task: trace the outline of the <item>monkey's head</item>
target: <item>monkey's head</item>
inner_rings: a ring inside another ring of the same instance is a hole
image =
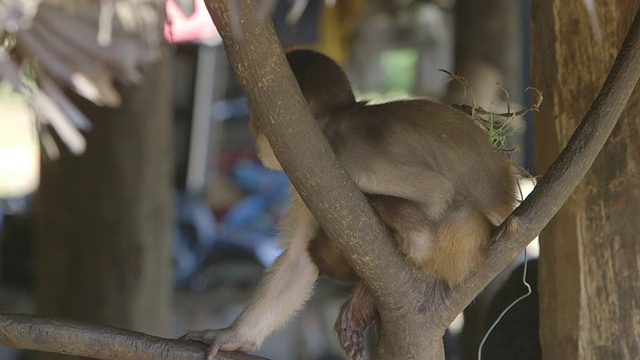
[[[331,115],[339,112],[356,102],[350,83],[341,67],[334,61],[327,56],[312,50],[295,48],[287,51],[286,56],[293,73],[314,117],[319,121],[321,126]],[[267,140],[252,117],[250,124],[250,128],[256,140],[258,155],[265,166],[274,169],[282,169]]]
[[[310,107],[313,114],[318,120],[355,103],[356,101],[349,81],[346,75],[340,66],[334,61],[325,55],[309,49],[292,49],[287,52],[286,56],[293,73],[304,96]]]

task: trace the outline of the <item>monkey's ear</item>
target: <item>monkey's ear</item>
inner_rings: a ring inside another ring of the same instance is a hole
[[[322,115],[355,103],[355,97],[352,90],[351,85],[346,75],[340,66],[334,61],[327,56],[318,52],[307,49],[294,48],[288,51],[286,56],[293,73],[304,96],[311,108],[312,112],[316,118]]]

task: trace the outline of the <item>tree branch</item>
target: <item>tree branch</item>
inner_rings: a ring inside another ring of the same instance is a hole
[[[562,152],[529,196],[498,229],[487,255],[487,262],[479,271],[457,288],[449,293],[447,308],[456,311],[462,311],[493,278],[541,231],[559,210],[592,165],[616,124],[640,77],[640,11],[639,9],[606,80],[597,97],[584,117]],[[444,311],[444,303],[439,308]]]
[[[224,1],[208,1],[210,12],[224,41],[227,54],[247,95],[252,111],[256,113],[276,155],[307,205],[330,236],[335,239],[343,253],[351,255],[350,262],[383,304],[398,303],[399,294],[408,294],[412,299],[401,299],[403,304],[415,304],[413,295],[427,289],[422,295],[440,293],[431,281],[421,278],[407,265],[393,248],[385,231],[358,190],[337,162],[308,109],[282,54],[281,48],[271,25],[255,21],[251,13],[256,1],[246,1],[242,17],[244,39],[233,39],[228,12]],[[637,17],[602,90],[565,149],[531,195],[497,230],[487,254],[487,261],[480,270],[461,285],[435,300],[428,319],[444,328],[546,225],[564,203],[594,161],[616,123],[640,75],[638,40],[638,19]],[[410,291],[411,286],[418,287],[419,291]],[[335,199],[331,204],[325,199]]]
[[[204,358],[206,345],[202,344],[152,336],[137,332],[101,325],[91,325],[72,321],[39,316],[15,314],[0,314],[0,343],[18,349],[25,349],[88,357],[97,359],[198,360]],[[265,358],[238,352],[231,353],[225,352],[219,352],[217,359],[236,360],[257,360]]]
[[[347,259],[382,304],[390,304],[397,300],[398,294],[405,293],[412,287],[414,271],[410,269],[393,247],[388,233],[359,190],[336,159],[327,141],[310,111],[306,102],[289,67],[272,24],[268,21],[256,21],[254,12],[256,0],[245,1],[240,15],[243,38],[234,37],[233,18],[226,1],[206,1],[215,24],[224,42],[226,53],[248,100],[253,115],[259,122],[276,156],[305,203],[331,238],[336,239],[343,254],[358,254]]]

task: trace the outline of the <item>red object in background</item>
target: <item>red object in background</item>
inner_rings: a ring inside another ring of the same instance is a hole
[[[216,28],[212,21],[208,11],[203,0],[194,0],[194,11],[192,15],[186,16],[182,10],[175,2],[175,0],[166,0],[166,10],[167,20],[164,27],[164,35],[167,41],[171,43],[184,42],[192,41],[209,43],[213,42],[218,43],[220,39]]]

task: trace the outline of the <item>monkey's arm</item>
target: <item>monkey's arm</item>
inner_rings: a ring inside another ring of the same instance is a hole
[[[455,191],[453,184],[441,175],[434,172],[417,167],[411,167],[402,165],[385,163],[381,162],[374,167],[369,167],[350,172],[352,178],[363,192],[373,194],[379,194],[393,196],[429,205],[425,209],[431,217],[438,218],[450,203]]]
[[[299,198],[298,194],[292,191],[291,203],[285,220],[283,232],[283,241],[286,249],[269,269],[247,307],[229,328],[217,330],[207,330],[190,332],[183,336],[183,339],[202,342],[210,345],[207,354],[207,360],[213,360],[218,350],[229,351],[248,351],[258,347],[269,334],[283,326],[295,312],[301,309],[310,295],[318,274],[318,269],[312,261],[307,251],[308,242],[317,230],[317,224],[313,216]]]

